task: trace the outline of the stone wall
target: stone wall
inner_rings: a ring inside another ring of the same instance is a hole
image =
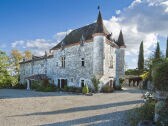
[[[111,45],[106,42],[104,44],[104,71],[103,76],[101,80],[105,83],[109,81],[110,80],[114,80],[115,76],[116,76],[115,74],[116,64],[115,66],[116,62],[116,56],[115,52],[116,48],[111,46]]]
[[[118,66],[119,74],[119,78],[120,78],[124,77],[125,73],[125,48],[121,48],[117,50],[119,50],[118,57],[119,57],[118,61],[119,59]]]
[[[68,79],[68,83],[69,85],[80,86],[80,81],[81,79],[85,79],[86,81],[84,82],[89,83],[90,83],[90,80],[93,75],[93,51],[92,53],[93,47],[93,42],[88,42],[90,43],[84,43],[84,46],[77,45],[66,48],[63,50],[59,49],[54,51],[54,57],[48,61],[48,71],[47,75],[53,79],[56,85],[57,85],[58,78],[59,79]],[[65,68],[62,68],[61,63],[61,57],[64,56],[65,56]],[[82,66],[81,62],[81,58],[84,58],[85,64],[85,66]],[[73,77],[73,82],[71,82],[71,81]]]
[[[20,67],[20,78],[22,83],[24,83],[24,78],[27,77],[37,74],[47,74],[47,76],[53,80],[55,85],[59,84],[58,83],[58,79],[67,79],[68,83],[68,86],[75,86],[80,87],[81,85],[80,83],[83,79],[88,85],[92,85],[91,80],[92,76],[97,76],[101,77],[101,81],[105,83],[106,81],[113,80],[116,78],[116,71],[118,70],[119,75],[123,75],[124,65],[124,50],[119,50],[114,47],[111,46],[107,41],[104,36],[94,36],[94,42],[85,42],[83,46],[80,45],[80,44],[73,46],[66,47],[63,49],[54,50],[52,58],[42,59],[40,60],[22,63]],[[62,67],[62,64],[61,57],[65,57],[65,68]],[[85,66],[82,66],[82,63],[81,59],[84,58]],[[118,61],[115,60],[117,59]]]
[[[94,49],[93,47],[93,74],[99,79],[103,76],[104,66],[103,68],[104,60],[104,52],[105,36],[103,35],[99,35],[97,36],[98,35],[94,36],[94,40],[93,45]]]

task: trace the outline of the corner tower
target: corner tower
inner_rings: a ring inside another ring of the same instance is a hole
[[[94,75],[99,79],[103,76],[103,72],[104,56],[104,42],[106,41],[106,37],[107,33],[108,33],[103,24],[103,22],[100,10],[99,11],[98,16],[96,24],[93,35],[93,75]]]
[[[123,34],[121,29],[119,35],[118,39],[117,44],[119,47],[118,51],[117,49],[116,64],[116,85],[119,85],[119,78],[124,78],[125,72],[125,51],[126,45],[125,44]]]

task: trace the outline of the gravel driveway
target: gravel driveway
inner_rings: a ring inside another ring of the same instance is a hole
[[[0,89],[0,125],[5,126],[22,126],[41,125],[56,126],[85,125],[89,126],[93,125],[104,126],[129,126],[124,120],[126,116],[126,112],[131,110],[137,105],[142,103],[141,95],[142,96],[141,91],[135,88],[124,88],[124,91],[117,91],[113,93],[107,94],[99,93],[92,96],[76,95],[71,94],[54,92],[52,93],[47,93],[31,91],[22,90],[4,89]]]

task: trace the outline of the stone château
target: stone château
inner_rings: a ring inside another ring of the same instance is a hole
[[[54,47],[49,50],[51,51],[43,56],[32,56],[32,60],[23,60],[20,64],[20,79],[21,83],[25,83],[26,79],[29,84],[30,80],[42,77],[46,77],[50,79],[50,81],[62,89],[65,85],[70,86],[83,87],[86,83],[88,86],[92,86],[92,82],[91,80],[94,76],[100,80],[100,85],[109,84],[113,84],[114,81],[117,86],[119,83],[119,78],[123,77],[125,72],[124,69],[125,63],[124,59],[125,55],[125,48],[126,48],[123,37],[122,30],[119,34],[118,40],[113,39],[111,34],[107,31],[104,25],[100,10],[99,9],[98,17],[96,22],[74,30],[69,33],[63,40]]]

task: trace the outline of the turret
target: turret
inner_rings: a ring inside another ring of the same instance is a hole
[[[100,10],[99,11],[99,12],[97,20],[96,25],[93,36],[93,73],[99,80],[103,75],[103,65],[104,61],[103,63],[104,57],[104,44],[106,37],[106,30],[103,24],[103,22]]]
[[[122,30],[120,30],[119,37],[118,36],[118,41],[116,42],[119,47],[117,50],[116,55],[117,55],[116,58],[116,85],[119,85],[119,78],[123,78],[125,74],[125,50],[126,46],[124,40]]]

